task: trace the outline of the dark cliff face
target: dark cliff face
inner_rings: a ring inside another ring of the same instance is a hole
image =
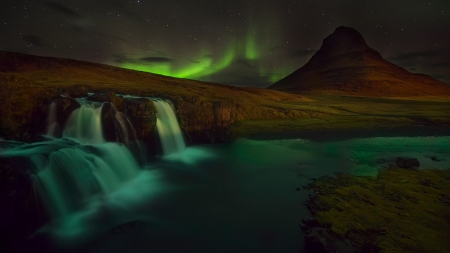
[[[37,135],[42,134],[45,130],[48,107],[53,100],[59,97],[59,93],[56,89],[43,87],[25,78],[11,74],[0,82],[1,89],[0,96],[0,136],[13,139],[27,141],[33,141]]]
[[[188,144],[196,144],[222,142],[232,140],[231,126],[236,119],[236,106],[233,102],[221,101],[203,101],[197,96],[172,97],[168,96],[160,95],[162,98],[170,100],[174,105],[177,117]],[[102,119],[106,139],[110,141],[118,141],[114,125],[113,116],[116,112],[108,104],[113,103],[117,109],[125,114],[133,125],[136,132],[136,139],[141,140],[153,147],[159,146],[156,128],[157,112],[153,102],[145,98],[124,99],[115,95],[113,92],[98,92],[88,99],[99,102],[106,102],[102,110]]]
[[[413,74],[383,59],[379,53],[367,45],[363,37],[359,32],[352,28],[346,27],[339,27],[330,35],[324,39],[321,47],[305,65],[296,71],[269,87],[271,89],[295,93],[323,93],[371,96],[396,97],[409,96],[440,96],[443,94],[450,94],[450,87],[444,83],[433,79],[431,77],[419,74]]]
[[[145,98],[137,98],[133,99],[129,99],[125,101],[125,106],[124,110],[125,114],[129,117],[135,129],[136,133],[136,137],[138,140],[142,140],[147,143],[154,143],[156,139],[156,123],[157,119],[156,114],[156,109],[153,103],[149,100]]]
[[[196,96],[189,96],[176,99],[174,102],[180,122],[181,127],[186,135],[188,143],[194,144],[205,143],[223,142],[232,140],[231,126],[236,119],[236,107],[232,102],[220,101],[202,101]]]

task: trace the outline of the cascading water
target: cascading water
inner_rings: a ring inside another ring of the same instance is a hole
[[[68,119],[64,129],[63,136],[69,138],[73,138],[82,143],[87,144],[102,143],[105,141],[103,137],[103,133],[101,121],[101,115],[103,104],[95,103],[87,103],[81,105],[81,107],[72,112],[72,113]]]
[[[173,109],[169,103],[163,100],[159,99],[154,99],[153,102],[157,110],[157,121],[156,125],[159,136],[161,142],[164,156],[169,155],[185,150],[186,146],[179,124]]]
[[[95,224],[87,228],[86,225],[92,217],[100,217],[114,207],[127,209],[125,205],[139,203],[140,199],[155,193],[159,188],[148,184],[146,180],[152,180],[160,177],[157,171],[141,170],[140,164],[144,165],[145,156],[136,137],[136,133],[127,115],[120,112],[111,104],[94,102],[89,102],[85,99],[77,99],[81,106],[72,112],[64,126],[57,126],[57,103],[50,104],[47,122],[47,136],[53,137],[44,141],[16,146],[6,149],[0,150],[0,156],[26,158],[30,163],[30,175],[33,182],[33,186],[53,221],[45,226],[43,231],[47,231],[59,238],[80,238],[99,229]],[[157,129],[162,145],[164,157],[181,152],[186,146],[174,111],[168,102],[155,98],[153,102],[157,110]],[[56,132],[62,130],[62,138],[53,138],[61,134]]]
[[[52,102],[49,107],[49,110],[47,120],[47,125],[46,134],[49,136],[54,136],[57,130],[58,126],[56,113],[57,107],[56,108],[57,104],[56,102]]]
[[[92,198],[99,194],[106,194],[116,191],[123,185],[137,176],[140,171],[139,166],[134,157],[127,147],[121,143],[106,142],[103,137],[101,118],[102,105],[97,103],[86,103],[72,113],[65,126],[62,139],[52,139],[47,141],[30,144],[2,151],[1,156],[12,157],[27,157],[33,166],[33,178],[35,189],[39,193],[49,212],[54,218],[64,218],[85,205],[87,199]]]

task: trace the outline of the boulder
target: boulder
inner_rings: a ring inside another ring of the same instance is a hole
[[[65,97],[57,100],[56,110],[57,120],[59,125],[63,127],[68,119],[72,112],[80,107],[80,104],[73,98],[69,97]]]
[[[157,118],[156,113],[156,109],[152,101],[146,98],[134,98],[130,99],[127,99],[124,104],[125,109],[124,111],[129,118],[135,129],[136,134],[136,138],[143,141],[148,143],[152,143],[155,141],[156,131],[156,124]]]
[[[45,211],[41,208],[42,204],[36,194],[30,176],[30,171],[31,165],[25,159],[17,158],[10,158],[0,157],[0,231],[0,252],[23,252],[18,250],[18,246],[26,244],[30,236],[41,226],[48,221],[45,216]]]
[[[315,253],[333,253],[337,251],[337,247],[335,239],[331,237],[327,231],[323,228],[313,228],[309,230],[308,231],[305,236],[305,248],[306,252]]]
[[[434,156],[432,156],[431,159],[432,160],[436,162],[439,162],[442,161]]]
[[[396,164],[398,167],[405,168],[420,167],[420,165],[419,161],[415,158],[409,158],[397,157],[396,162]]]
[[[113,103],[105,102],[102,107],[101,116],[102,126],[104,137],[106,141],[115,142],[120,142],[128,145],[132,141],[138,140],[137,139],[132,123],[127,115],[117,110]]]
[[[61,98],[56,98],[53,102],[49,102],[49,105],[45,108],[47,108],[46,120],[47,126],[46,132],[51,135],[55,137],[61,137],[63,129],[67,120],[73,111],[80,107],[80,105],[74,98],[68,97]],[[49,108],[54,108],[52,109]]]
[[[113,104],[118,109],[116,110],[123,111],[124,109],[124,103],[125,99],[121,96],[116,96],[116,94],[114,92],[110,91],[99,91],[101,92],[97,92],[93,95],[87,98],[91,101],[102,102],[109,102]]]
[[[173,100],[180,122],[180,124],[190,144],[209,143],[222,142],[232,140],[231,125],[236,121],[236,105],[230,101],[204,101],[196,96],[185,96],[187,97],[177,98]]]
[[[303,224],[304,224],[309,227],[318,227],[319,225],[319,224],[316,218],[312,216],[304,216],[302,219]]]
[[[107,102],[103,104],[101,115],[101,119],[104,139],[109,142],[119,142],[116,129],[115,118],[116,111],[117,111],[113,104]]]

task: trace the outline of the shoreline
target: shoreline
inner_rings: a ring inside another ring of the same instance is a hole
[[[433,136],[450,136],[450,125],[430,125],[390,126],[382,126],[367,128],[354,128],[318,129],[288,130],[277,132],[263,132],[251,134],[246,137],[247,139],[256,140],[270,140],[293,139],[304,139],[321,142],[324,141],[337,141],[358,138],[383,137],[410,137]]]
[[[315,180],[304,188],[313,192],[305,203],[315,220],[314,227],[324,230],[336,240],[349,240],[357,252],[447,252],[450,245],[445,239],[450,232],[450,170],[427,169],[422,170],[391,167],[386,170],[381,171],[376,178],[339,174],[335,177],[326,176]],[[310,220],[312,218],[303,218],[304,222]]]

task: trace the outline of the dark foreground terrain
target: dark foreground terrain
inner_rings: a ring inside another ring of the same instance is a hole
[[[396,167],[391,167],[383,171],[376,177],[361,177],[344,174],[339,174],[335,177],[324,177],[315,181],[307,187],[313,191],[307,205],[311,212],[316,218],[321,227],[325,227],[331,235],[341,239],[349,239],[358,252],[448,252],[450,245],[447,238],[450,232],[450,170],[427,170],[407,169]]]

